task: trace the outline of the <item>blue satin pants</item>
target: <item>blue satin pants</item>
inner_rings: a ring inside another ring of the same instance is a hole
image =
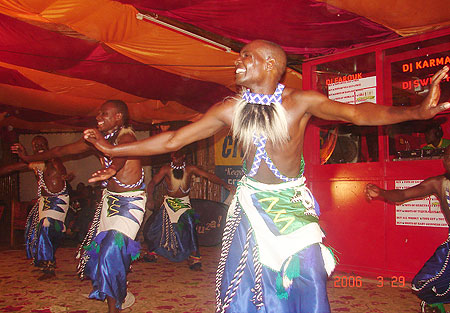
[[[231,303],[226,312],[231,313],[315,313],[329,313],[330,311],[326,288],[327,274],[325,270],[320,247],[317,243],[302,250],[292,257],[299,257],[300,265],[300,277],[294,279],[292,285],[288,291],[288,299],[281,299],[277,296],[276,285],[277,273],[263,266],[262,279],[263,301],[264,305],[258,310],[251,300],[253,296],[252,288],[255,286],[255,271],[251,252],[255,244],[253,236],[250,241],[249,255],[246,264],[242,279],[235,295]],[[241,212],[243,215],[240,223],[237,228],[232,242],[223,277],[221,287],[221,298],[224,299],[225,293],[234,274],[238,265],[244,245],[246,240],[246,236],[249,225],[246,215]]]

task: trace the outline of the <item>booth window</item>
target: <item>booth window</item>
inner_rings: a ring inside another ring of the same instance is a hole
[[[315,89],[327,96],[330,99],[355,105],[364,102],[371,102],[376,103],[376,66],[375,53],[371,52],[346,58],[328,62],[317,65],[313,74],[315,78]],[[378,161],[379,157],[378,146],[378,132],[377,127],[361,127],[339,123],[330,123],[320,128],[320,160],[321,164],[334,164],[366,162],[373,162]]]
[[[415,121],[402,123],[386,127],[389,143],[389,156],[390,160],[395,161],[420,160],[443,158],[444,150],[450,143],[450,137],[448,134],[450,124],[446,116],[441,116],[434,119],[426,121]]]
[[[378,161],[379,156],[378,149],[378,138],[377,127],[362,127],[344,124],[332,124],[320,127],[320,164],[338,164],[349,163],[372,162]]]
[[[386,87],[384,95],[384,103],[395,106],[414,106],[420,104],[428,94],[432,77],[435,72],[450,62],[449,51],[450,35],[440,37],[391,48],[385,50],[385,63]],[[444,113],[434,119],[426,121],[412,121],[386,127],[389,143],[389,159],[394,161],[442,158],[443,150],[450,142],[448,115]],[[450,81],[446,79],[441,82],[441,95],[440,102],[450,99]]]

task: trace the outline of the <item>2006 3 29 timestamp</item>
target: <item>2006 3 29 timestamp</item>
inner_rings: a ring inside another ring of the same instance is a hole
[[[337,288],[361,288],[364,284],[362,276],[346,275],[333,275],[333,286]],[[405,287],[406,284],[405,277],[400,275],[401,276],[393,276],[389,277],[377,276],[376,281],[377,285],[376,286],[381,288],[387,286],[395,288],[400,287]]]
[[[405,287],[406,282],[405,281],[405,277],[403,276],[393,276],[389,277],[377,276],[377,287],[381,287],[388,286],[395,288],[400,287]]]

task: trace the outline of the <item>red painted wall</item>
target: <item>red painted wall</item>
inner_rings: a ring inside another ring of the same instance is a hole
[[[386,175],[383,174],[383,168],[377,163],[345,164],[322,166],[327,168],[327,172],[314,167],[308,171],[308,180],[314,194],[321,208],[321,224],[327,236],[326,243],[336,250],[339,261],[338,270],[352,272],[371,277],[384,276],[382,277],[403,276],[410,280],[433,253],[436,247],[447,239],[447,229],[433,227],[395,226],[395,205],[379,201],[367,202],[364,196],[364,187],[369,182],[392,189],[395,179],[424,179],[428,177],[441,174],[443,170],[440,159],[429,161],[405,161],[386,168]]]
[[[304,155],[306,162],[306,174],[309,185],[321,208],[321,224],[326,234],[326,243],[336,250],[339,261],[338,270],[371,277],[383,276],[389,278],[393,276],[403,276],[410,281],[429,257],[433,254],[436,247],[447,239],[448,228],[404,226],[395,225],[395,205],[379,201],[366,202],[364,188],[367,183],[374,183],[384,188],[393,189],[395,180],[413,179],[420,180],[444,173],[442,159],[405,161],[392,161],[388,154],[387,127],[379,127],[379,160],[375,162],[320,165],[319,128],[323,121],[313,120],[306,133]],[[409,48],[426,40],[440,37],[449,38],[450,29],[445,29],[438,32],[389,42],[382,44],[354,50],[324,58],[315,59],[305,63],[303,67],[303,89],[318,89],[317,65],[346,59],[359,54],[376,53],[377,103],[392,105],[391,94],[390,68],[392,62],[413,57],[414,53]],[[449,49],[447,44],[440,43],[439,49]],[[446,111],[442,116],[450,120],[450,116]],[[398,54],[387,55],[398,48]],[[418,54],[423,55],[423,51],[418,50]],[[409,47],[402,50],[403,46]]]

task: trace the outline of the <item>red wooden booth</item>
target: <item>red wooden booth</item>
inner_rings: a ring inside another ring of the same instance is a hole
[[[321,208],[321,224],[327,236],[327,243],[336,250],[339,261],[338,270],[373,277],[382,276],[394,280],[400,276],[410,280],[433,253],[437,246],[447,239],[448,227],[439,211],[439,205],[434,197],[396,205],[379,201],[366,202],[364,195],[365,183],[374,183],[384,188],[401,188],[413,185],[428,177],[443,174],[442,149],[422,149],[427,143],[426,132],[433,127],[437,127],[446,139],[450,139],[450,109],[429,121],[417,121],[378,127],[363,127],[314,119],[307,130],[305,145],[306,173],[311,188]],[[314,89],[336,100],[356,105],[364,101],[372,101],[381,105],[400,106],[417,105],[427,94],[431,77],[437,70],[450,63],[450,27],[426,34],[395,40],[310,60],[303,65],[303,90]],[[448,101],[450,97],[450,82],[447,78],[441,85],[442,90],[441,101]]]

